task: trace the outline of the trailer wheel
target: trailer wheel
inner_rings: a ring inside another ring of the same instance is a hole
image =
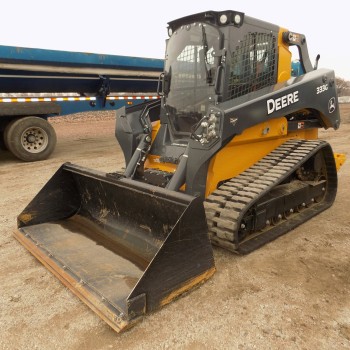
[[[16,157],[24,161],[30,162],[34,161],[43,160],[49,157],[54,150],[57,140],[54,128],[44,119],[37,117],[24,117],[13,122],[6,128],[5,139],[5,145]]]

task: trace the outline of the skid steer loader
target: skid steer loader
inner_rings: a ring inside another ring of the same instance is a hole
[[[116,136],[125,155],[126,167],[124,173],[104,173],[65,163],[18,217],[17,239],[68,287],[118,332],[127,329],[145,314],[157,309],[210,277],[215,271],[211,243],[237,253],[248,253],[294,228],[332,205],[337,191],[337,170],[345,159],[343,155],[333,153],[329,143],[318,139],[318,128],[339,128],[340,122],[334,72],[328,69],[318,69],[310,63],[305,36],[247,16],[237,11],[208,11],[169,22],[164,71],[160,78],[161,102],[157,101],[117,111]],[[291,46],[298,47],[300,67],[298,76],[291,76]]]

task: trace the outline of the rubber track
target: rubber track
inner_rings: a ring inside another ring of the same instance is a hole
[[[209,232],[212,243],[232,251],[245,254],[250,252],[283,234],[327,208],[333,203],[335,197],[337,184],[337,176],[334,163],[333,153],[328,143],[321,140],[288,140],[238,176],[226,182],[213,192],[204,202]],[[274,187],[279,184],[296,170],[311,157],[321,149],[324,150],[327,172],[328,189],[329,193],[325,196],[325,200],[317,205],[317,209],[310,210],[289,220],[287,225],[276,225],[272,230],[268,230],[259,235],[250,235],[243,243],[238,243],[238,233],[243,217],[254,204]]]

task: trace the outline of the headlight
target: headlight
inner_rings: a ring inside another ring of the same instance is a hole
[[[226,24],[228,20],[228,18],[226,14],[222,14],[219,19],[220,23],[222,24]]]
[[[242,15],[236,14],[234,17],[234,22],[237,26],[238,25],[240,24],[242,19],[241,16]]]

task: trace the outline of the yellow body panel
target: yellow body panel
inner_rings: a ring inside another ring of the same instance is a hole
[[[286,29],[282,28],[280,28],[278,38],[278,65],[277,82],[283,82],[287,80],[291,77],[291,63],[292,55],[290,51],[289,50],[289,46],[283,42],[282,34],[287,31]]]
[[[220,182],[236,176],[251,166],[283,143],[289,139],[293,139],[297,138],[304,139],[317,139],[318,129],[306,129],[293,132],[287,133],[287,121],[284,117],[257,125],[246,130],[240,135],[232,139],[230,143],[216,154],[212,159],[209,165],[206,188],[206,197],[215,190]],[[269,128],[269,132],[265,134],[266,128]]]
[[[160,162],[159,158],[161,157],[154,155],[149,155],[148,154],[147,159],[145,162],[145,169],[151,168],[152,169],[158,169],[162,171],[171,172],[175,172],[177,167],[177,165],[176,164],[161,162]]]
[[[152,122],[152,135],[151,133],[152,140],[154,140],[156,135],[157,134],[160,127],[160,121],[158,120],[159,121]]]
[[[145,169],[150,169],[148,168],[154,169],[158,169],[162,171],[171,172],[175,172],[177,167],[177,165],[176,164],[160,162],[160,156],[156,155],[153,155],[149,154],[146,160],[144,165]],[[159,121],[152,122],[152,133],[151,138],[152,136],[152,142],[154,141],[160,127],[160,121],[158,120]]]

